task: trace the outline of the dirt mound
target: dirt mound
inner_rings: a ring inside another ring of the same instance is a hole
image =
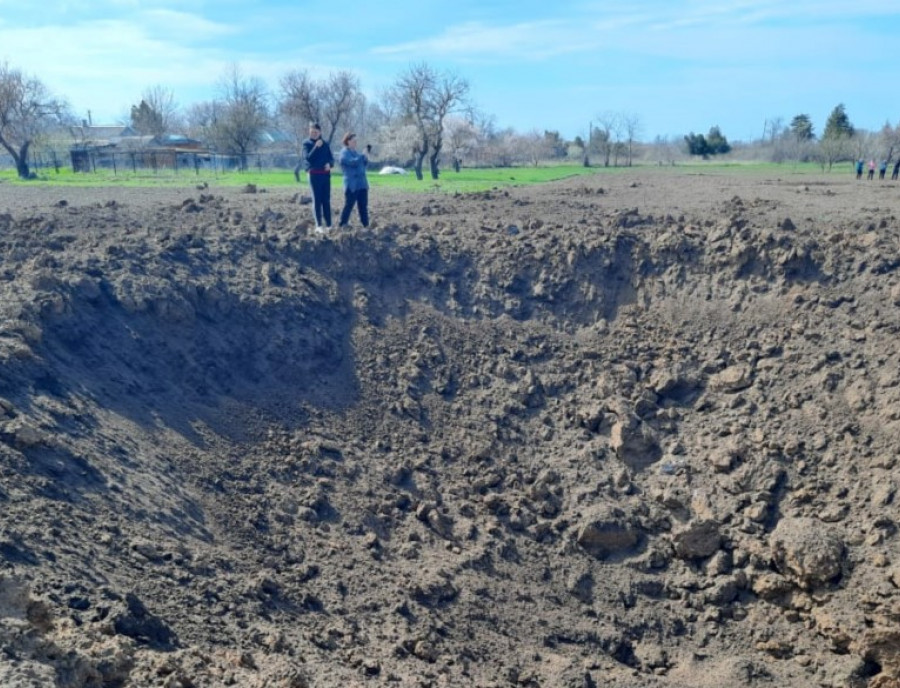
[[[373,228],[315,236],[298,194],[282,192],[77,191],[0,187],[0,635],[0,683],[10,686],[326,686],[388,683],[403,686],[900,686],[900,569],[895,502],[900,386],[897,188],[829,177],[804,181],[643,171],[528,189],[448,196],[375,195]]]

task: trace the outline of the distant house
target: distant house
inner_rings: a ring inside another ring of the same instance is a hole
[[[261,133],[259,139],[261,149],[274,150],[291,150],[295,147],[292,138],[287,134],[277,129],[264,129]]]
[[[118,145],[124,140],[142,138],[138,131],[127,125],[90,125],[84,121],[81,126],[71,126],[69,130],[76,145],[84,147],[100,147],[110,145]]]
[[[149,148],[159,149],[174,150],[181,152],[189,151],[194,152],[208,152],[207,147],[202,141],[179,134],[166,134],[151,139],[147,144]]]
[[[197,156],[208,156],[209,151],[203,142],[178,134],[168,134],[156,137],[140,134],[130,126],[90,126],[85,123],[80,127],[72,127],[71,132],[77,141],[70,149],[73,170],[79,172],[90,172],[98,167],[113,168],[172,168],[197,167],[200,163]]]

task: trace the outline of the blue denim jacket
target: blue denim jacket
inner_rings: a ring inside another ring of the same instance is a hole
[[[369,188],[368,182],[366,176],[366,172],[368,161],[367,156],[353,150],[348,147],[344,147],[340,155],[340,163],[343,175],[343,185],[345,190],[356,191]]]

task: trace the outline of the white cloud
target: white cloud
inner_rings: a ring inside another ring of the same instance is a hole
[[[275,96],[282,76],[290,70],[307,69],[316,74],[326,74],[342,67],[311,61],[300,56],[269,57],[261,50],[257,53],[242,50],[229,38],[239,32],[236,27],[209,21],[194,15],[163,9],[146,11],[139,21],[113,19],[12,29],[0,25],[0,61],[15,58],[13,66],[40,79],[55,94],[68,100],[77,116],[82,117],[91,109],[94,121],[113,121],[121,117],[147,88],[158,85],[171,89],[180,104],[187,105],[215,97],[221,80],[230,66],[238,62],[244,75],[261,78]]]
[[[442,34],[429,38],[388,46],[375,47],[372,52],[377,55],[402,57],[427,55],[452,56],[458,59],[495,58],[540,59],[577,52],[597,46],[599,36],[583,35],[572,22],[564,20],[549,20],[545,21],[519,23],[506,26],[489,26],[480,22],[470,22],[450,27]]]
[[[624,6],[610,8],[610,3],[581,3],[564,18],[506,24],[478,22],[466,22],[451,26],[432,36],[373,48],[373,55],[406,59],[451,59],[459,62],[517,60],[538,60],[577,54],[595,58],[614,52],[638,56],[669,57],[676,60],[707,59],[727,61],[749,59],[769,63],[776,59],[800,59],[833,56],[834,45],[846,42],[841,35],[865,40],[860,22],[835,21],[842,18],[870,18],[874,15],[900,17],[900,11],[888,9],[881,0],[858,0],[857,5],[831,0],[795,0],[791,3],[778,0],[686,0],[679,2],[652,0],[637,0]]]
[[[198,15],[167,9],[157,9],[144,12],[140,18],[142,26],[166,36],[167,40],[192,41],[201,41],[235,34],[239,32],[239,28],[235,26],[212,21]]]
[[[192,90],[213,85],[223,72],[227,62],[217,50],[194,49],[163,36],[150,35],[142,26],[119,20],[107,20],[64,26],[49,26],[11,31],[0,29],[0,41],[8,55],[15,56],[16,67],[39,78],[53,91],[69,100],[77,113],[91,108],[99,117],[106,119],[116,116],[122,108],[135,101],[144,89],[161,83],[177,93],[179,89]]]
[[[621,20],[633,22],[639,18],[655,18],[659,25],[695,24],[750,23],[771,20],[801,20],[806,23],[824,20],[854,20],[876,17],[899,17],[900,13],[895,4],[879,0],[856,0],[849,2],[842,0],[795,0],[788,2],[777,0],[633,0],[622,9],[611,7],[609,2],[584,2],[578,5],[578,11],[584,15],[599,18],[617,17]]]

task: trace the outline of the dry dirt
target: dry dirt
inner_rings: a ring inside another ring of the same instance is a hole
[[[900,427],[900,184],[830,177],[692,174],[638,170],[539,187],[456,196],[373,195],[374,228],[314,237],[296,190],[82,190],[0,187],[0,685],[7,688],[153,686],[175,687],[490,686],[593,687],[900,686],[900,551],[897,458]]]

